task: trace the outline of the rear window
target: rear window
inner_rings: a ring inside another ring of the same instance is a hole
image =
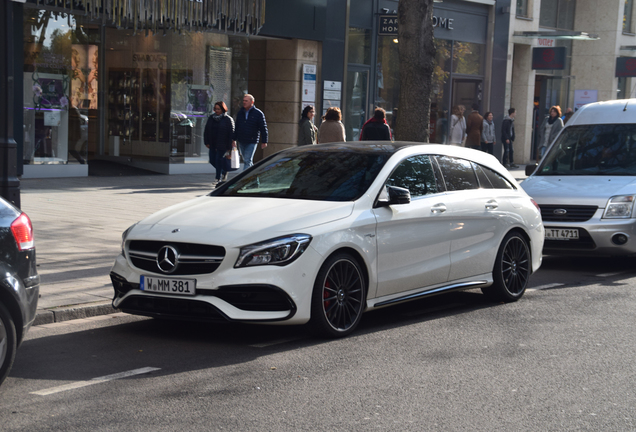
[[[636,124],[611,124],[609,125],[588,125],[572,126],[565,128],[550,150],[536,172],[536,175],[624,175],[631,176],[636,175]]]

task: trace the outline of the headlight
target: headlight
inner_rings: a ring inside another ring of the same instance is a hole
[[[122,234],[121,251],[123,256],[124,255],[125,257],[125,242],[127,237],[130,232],[137,224],[138,223],[135,223],[125,230]]]
[[[606,206],[603,216],[603,218],[630,218],[632,214],[634,199],[634,195],[625,195],[621,196],[615,196],[610,198]]]
[[[238,259],[234,266],[236,268],[263,265],[274,265],[283,266],[289,264],[298,258],[306,249],[312,238],[310,235],[302,234],[292,234],[294,235],[276,238],[259,243],[242,247]]]

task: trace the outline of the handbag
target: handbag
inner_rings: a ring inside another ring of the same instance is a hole
[[[239,153],[236,147],[233,147],[231,151],[231,163],[230,168],[231,170],[235,170],[239,169],[240,165],[240,158]]]

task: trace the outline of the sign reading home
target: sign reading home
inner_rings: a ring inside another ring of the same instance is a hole
[[[618,57],[616,63],[616,70],[615,77],[636,77],[636,57]]]
[[[398,16],[394,14],[392,15],[379,15],[379,19],[378,36],[398,36]],[[433,28],[442,28],[448,30],[454,30],[454,18],[449,18],[437,16],[433,16]]]
[[[566,53],[566,47],[550,47],[548,48],[533,48],[533,52],[532,69],[537,70],[561,70],[565,69]]]

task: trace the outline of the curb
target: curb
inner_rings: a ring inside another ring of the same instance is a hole
[[[32,326],[35,326],[85,318],[111,314],[121,312],[117,309],[113,308],[112,303],[109,301],[104,302],[57,307],[48,309],[38,309]]]

